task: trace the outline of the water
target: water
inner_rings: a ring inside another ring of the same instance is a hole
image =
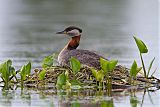
[[[22,92],[18,89],[15,91],[3,91],[2,95],[0,96],[1,100],[0,101],[0,105],[3,107],[28,107],[73,107],[119,107],[136,107],[132,105],[137,105],[137,107],[141,107],[139,106],[146,107],[159,107],[159,97],[155,94],[158,93],[160,93],[160,91],[159,90],[155,92],[145,92],[142,90],[137,91],[139,92],[135,92],[135,90],[129,91],[126,90],[122,92],[113,92],[112,97],[109,97],[105,95],[105,94],[98,91],[86,90],[82,92],[83,91],[74,91],[73,93],[61,92],[55,92],[52,90],[48,91],[40,90],[39,91],[35,90],[35,91],[27,89]],[[52,94],[50,93],[53,92]]]
[[[40,63],[44,56],[50,55],[55,52],[59,52],[67,42],[69,40],[64,36],[56,35],[55,32],[59,31],[70,25],[75,25],[80,27],[83,29],[83,33],[81,41],[79,48],[93,50],[105,55],[110,59],[118,59],[120,64],[130,67],[135,58],[140,66],[140,61],[139,57],[138,50],[132,36],[135,35],[143,40],[147,45],[149,49],[149,53],[144,56],[146,65],[149,65],[149,61],[154,57],[156,57],[152,72],[159,64],[159,49],[158,26],[158,0],[147,1],[145,0],[99,0],[101,1],[93,0],[81,0],[77,1],[73,0],[67,0],[63,1],[57,0],[46,0],[42,1],[30,0],[1,0],[0,3],[0,62],[1,62],[7,59],[13,59],[13,64],[17,69],[19,68],[28,61],[31,60],[33,65],[33,68],[40,67]],[[122,96],[121,100],[115,101],[114,100],[115,106],[121,105],[126,103],[129,107],[129,99]],[[156,96],[152,99],[157,103],[154,105],[158,106],[158,97],[159,91],[154,92],[156,93],[151,93],[151,95]],[[33,100],[31,96],[31,101],[39,101],[40,98],[33,96]],[[160,77],[159,73],[154,74],[158,77]],[[143,102],[147,105],[149,102]],[[7,106],[12,106],[12,100],[10,105]],[[150,99],[147,96],[146,100]],[[14,99],[11,98],[15,104]],[[150,103],[149,107],[150,105],[155,106]],[[47,98],[47,100],[51,98]]]

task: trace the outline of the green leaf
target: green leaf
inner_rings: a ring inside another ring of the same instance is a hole
[[[31,62],[26,63],[28,64],[22,66],[20,70],[20,74],[21,78],[22,81],[26,79],[26,76],[30,74],[31,70]]]
[[[42,64],[43,69],[44,68],[51,67],[53,64],[55,56],[55,54],[47,56],[43,59]]]
[[[58,89],[62,89],[63,85],[66,85],[66,81],[67,81],[65,73],[63,71],[63,73],[59,75],[57,81],[56,86]]]
[[[147,76],[148,77],[153,64],[153,63],[155,59],[155,57],[154,57],[151,62],[148,69]]]
[[[31,62],[28,62],[27,66],[26,64],[26,75],[29,75],[31,71]]]
[[[133,76],[136,74],[137,66],[137,64],[135,60],[134,61],[131,67],[130,71],[130,75]]]
[[[109,62],[109,71],[113,71],[115,68],[118,62],[118,60],[112,60],[110,61]]]
[[[38,76],[40,80],[43,80],[44,79],[46,74],[46,70],[44,68],[39,74]]]
[[[77,58],[71,57],[70,61],[70,65],[73,72],[75,74],[80,71],[81,65],[82,64],[78,61],[80,60],[75,59]]]
[[[13,75],[15,71],[14,67],[12,67],[12,61],[10,60],[8,60],[6,61],[1,64],[0,65],[0,70],[1,76],[5,82],[6,83],[10,82],[9,81],[10,76],[12,76]]]
[[[109,65],[109,61],[106,60],[102,58],[100,58],[100,65],[102,70],[107,74],[108,72]]]
[[[27,66],[23,65],[20,70],[20,74],[21,78],[22,81],[26,79],[26,74],[25,69],[26,71],[26,67]]]
[[[137,45],[140,52],[141,53],[147,53],[148,51],[147,47],[142,40],[139,39],[134,36],[133,36]]]
[[[100,64],[101,68],[104,72],[104,74],[106,74],[110,71],[111,72],[114,70],[116,65],[117,65],[118,61],[119,60],[113,60],[109,61],[102,58],[100,58]]]
[[[11,66],[9,69],[9,70],[11,74],[11,75],[15,75],[16,71],[15,73],[15,68]]]
[[[93,68],[91,68],[92,73],[95,78],[97,78],[97,70],[96,70]]]
[[[104,77],[104,74],[102,70],[99,70],[97,73],[97,79],[96,77],[97,81],[102,81]]]
[[[93,68],[91,68],[92,73],[94,77],[95,77],[97,81],[102,81],[104,77],[104,72],[101,70],[98,71]]]
[[[138,68],[137,65],[136,61],[134,59],[134,61],[131,67],[130,71],[130,75],[134,77],[136,77],[137,73],[142,69],[142,67]]]

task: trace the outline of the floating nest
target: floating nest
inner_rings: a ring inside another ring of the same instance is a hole
[[[40,88],[50,89],[54,89],[56,85],[57,77],[63,72],[68,71],[69,75],[69,80],[71,80],[75,77],[84,87],[92,88],[97,87],[97,82],[95,78],[92,74],[92,71],[87,67],[82,67],[78,73],[74,76],[70,67],[64,66],[53,66],[51,67],[46,69],[46,71],[45,78],[42,80],[39,79],[39,73],[44,69],[35,69],[33,74],[27,77],[26,81],[25,82],[25,86],[29,88],[35,88],[42,89]],[[130,88],[134,86],[135,88],[135,86],[139,88],[154,87],[160,88],[160,80],[152,76],[153,77],[146,78],[141,75],[139,75],[135,78],[132,78],[132,80],[134,80],[134,84],[133,81],[131,82],[131,78],[129,74],[129,69],[123,66],[119,65],[114,69],[113,73],[108,77],[110,77],[112,81],[111,83],[112,89],[125,89]],[[104,77],[103,81],[104,85],[104,87],[107,86],[106,79],[107,81],[107,77]]]

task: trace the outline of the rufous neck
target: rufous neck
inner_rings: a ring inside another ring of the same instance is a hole
[[[73,37],[72,37],[70,41],[68,43],[66,48],[70,50],[76,49],[79,45],[81,35]]]

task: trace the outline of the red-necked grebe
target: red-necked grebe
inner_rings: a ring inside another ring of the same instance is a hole
[[[70,41],[68,43],[61,51],[58,56],[58,63],[62,66],[66,65],[69,66],[69,61],[71,57],[74,57],[78,59],[81,63],[81,64],[86,65],[90,67],[93,67],[97,69],[100,69],[100,61],[99,63],[100,57],[105,58],[93,52],[88,50],[76,49],[79,45],[80,40],[82,31],[80,28],[73,26],[71,26],[69,27],[64,30],[60,32],[57,32],[57,34],[65,34],[70,37],[71,37]]]

